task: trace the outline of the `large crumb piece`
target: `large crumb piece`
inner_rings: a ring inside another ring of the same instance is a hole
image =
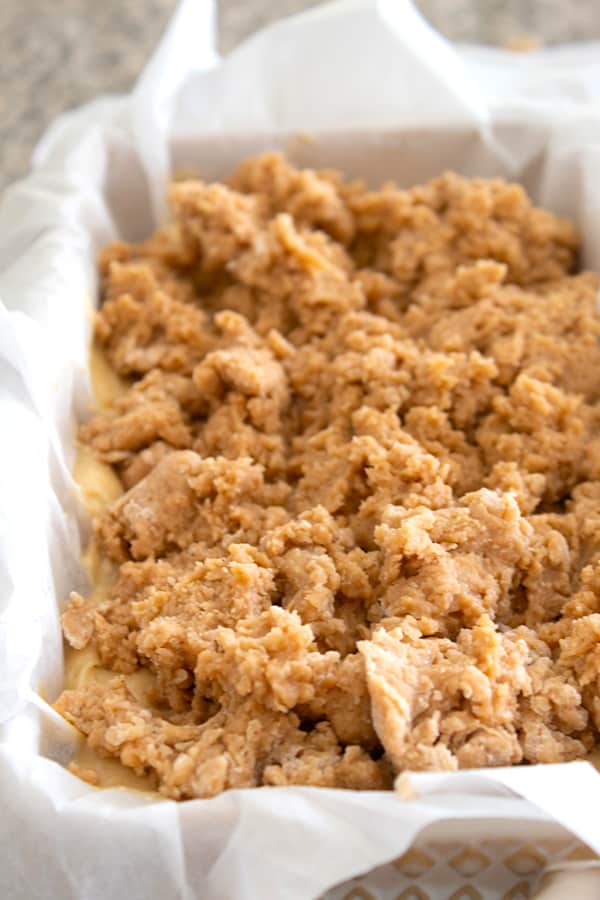
[[[459,633],[456,642],[423,636],[407,616],[403,626],[388,631],[376,630],[371,641],[360,642],[359,648],[365,660],[375,728],[396,770],[447,769],[510,765],[521,761],[540,762],[569,760],[585,754],[585,746],[578,738],[589,721],[581,697],[569,672],[553,664],[546,647],[538,657],[537,648],[529,646],[524,633],[505,634],[496,631],[489,617],[483,615],[474,626]]]
[[[500,493],[484,488],[474,493],[465,495],[457,505],[436,510],[418,508],[410,510],[400,507],[387,507],[382,524],[376,529],[375,538],[385,552],[381,578],[386,588],[381,602],[387,616],[408,615],[430,617],[452,628],[452,623],[473,625],[483,613],[504,618],[510,609],[510,595],[520,571],[526,566],[532,531],[530,523],[521,515],[515,497],[510,493]]]
[[[87,735],[90,746],[105,754],[116,756],[139,775],[151,772],[158,776],[161,794],[174,799],[185,799],[212,796],[228,788],[276,784],[308,783],[317,786],[356,788],[388,787],[390,776],[385,766],[374,761],[359,746],[351,745],[341,748],[331,729],[324,723],[309,734],[300,729],[298,717],[291,713],[269,712],[251,700],[223,708],[199,725],[186,721],[176,724],[151,713],[137,703],[122,681],[116,680],[107,687],[65,692],[55,706],[66,718]]]
[[[267,153],[241,163],[225,183],[180,180],[170,188],[172,220],[141,244],[114,243],[100,254],[101,300],[95,331],[103,404],[79,431],[86,460],[84,495],[93,499],[93,589],[87,597],[73,592],[61,616],[70,655],[68,685],[55,706],[85,736],[87,755],[70,768],[95,784],[112,784],[121,765],[175,799],[211,796],[227,788],[294,784],[355,789],[387,789],[402,771],[555,762],[585,757],[597,742],[600,728],[600,321],[596,306],[599,277],[575,271],[579,240],[572,223],[533,205],[520,185],[448,174],[407,190],[388,183],[375,190],[330,170],[299,170],[278,153]]]
[[[456,769],[462,764],[470,766],[507,765],[521,761],[522,755],[514,725],[518,694],[530,688],[525,662],[527,649],[525,645],[506,641],[497,636],[488,617],[482,617],[470,631],[461,632],[456,643],[449,640],[423,637],[411,622],[389,632],[376,630],[371,641],[360,642],[359,648],[365,660],[375,728],[396,770],[411,769]]]

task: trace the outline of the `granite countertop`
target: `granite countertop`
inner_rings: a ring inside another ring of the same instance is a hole
[[[26,172],[32,150],[47,124],[59,113],[101,94],[128,90],[158,40],[178,0],[139,0],[128,4],[118,0],[62,0],[57,4],[42,0],[0,0],[0,188]],[[453,39],[501,44],[525,34],[547,42],[600,38],[600,5],[591,0],[464,0],[416,0],[435,27]],[[227,52],[245,36],[273,19],[316,5],[318,0],[219,0],[219,39],[221,52]]]

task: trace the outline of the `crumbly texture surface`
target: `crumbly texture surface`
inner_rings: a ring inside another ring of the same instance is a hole
[[[410,190],[345,182],[337,172],[297,171],[280,155],[268,154],[242,163],[225,184],[182,181],[171,186],[173,221],[141,245],[114,244],[101,253],[102,298],[95,340],[126,389],[81,428],[80,441],[119,477],[124,492],[94,516],[95,547],[116,569],[112,589],[86,598],[73,594],[63,614],[64,637],[78,651],[93,649],[106,676],[62,693],[55,707],[86,736],[89,746],[142,774],[151,773],[163,795],[177,799],[210,796],[231,787],[301,784],[360,789],[386,788],[405,769],[443,769],[561,761],[583,757],[594,747],[600,725],[600,319],[596,312],[597,276],[575,273],[578,239],[572,224],[533,206],[521,188],[498,180],[469,180],[450,173]],[[142,702],[127,680],[142,669],[152,686]]]

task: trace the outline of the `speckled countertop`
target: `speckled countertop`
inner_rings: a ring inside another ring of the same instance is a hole
[[[127,91],[151,52],[178,0],[65,0],[0,0],[0,188],[26,171],[33,146],[47,125],[57,114],[101,93]],[[524,34],[549,42],[600,38],[600,3],[596,0],[417,0],[420,7],[435,27],[453,39],[501,44]],[[221,52],[227,52],[246,35],[270,21],[317,4],[317,0],[219,0],[219,35]]]

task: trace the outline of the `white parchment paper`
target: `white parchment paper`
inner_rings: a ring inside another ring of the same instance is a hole
[[[206,178],[219,178],[242,157],[267,147],[284,148],[299,165],[334,166],[376,182],[392,177],[405,186],[452,168],[467,175],[502,175],[522,181],[537,202],[577,220],[583,236],[583,264],[600,270],[600,47],[562,48],[524,57],[497,50],[451,47],[430,29],[407,0],[342,0],[268,28],[220,62],[213,47],[214,8],[207,0],[183,0],[162,43],[130,96],[101,99],[56,121],[38,147],[31,175],[7,191],[0,205],[0,881],[0,897],[102,900],[106,898],[313,899],[335,884],[399,856],[426,825],[446,820],[455,839],[459,820],[511,823],[512,833],[534,843],[537,828],[568,830],[600,853],[600,777],[588,763],[410,776],[414,800],[390,794],[295,788],[232,791],[213,799],[177,804],[122,790],[98,791],[63,769],[73,750],[73,732],[47,705],[61,690],[63,657],[58,612],[70,589],[84,586],[79,551],[87,526],[70,474],[75,426],[88,404],[87,343],[96,290],[94,256],[111,238],[142,239],[165,217],[165,188],[170,172],[193,169]]]

